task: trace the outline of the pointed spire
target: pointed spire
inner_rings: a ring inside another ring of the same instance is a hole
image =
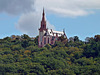
[[[44,10],[44,6],[43,9],[43,15],[45,15]]]
[[[41,24],[40,31],[46,30],[46,25],[45,14],[44,9],[43,7],[42,19]]]
[[[43,14],[42,21],[45,21],[45,16],[44,7],[43,9]]]

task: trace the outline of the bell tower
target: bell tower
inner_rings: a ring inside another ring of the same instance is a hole
[[[44,45],[44,41],[43,37],[47,30],[46,27],[46,23],[45,16],[44,9],[43,7],[43,11],[41,24],[39,31],[39,32],[38,45],[39,47],[43,47]]]
[[[41,31],[46,30],[46,23],[45,16],[44,9],[43,7],[43,12],[42,17],[41,26],[39,30]]]

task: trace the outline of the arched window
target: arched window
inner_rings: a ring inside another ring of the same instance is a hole
[[[48,39],[48,44],[49,42],[49,37]]]
[[[46,44],[46,38],[44,38],[44,44]]]

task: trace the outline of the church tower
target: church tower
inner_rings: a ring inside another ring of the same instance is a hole
[[[42,20],[41,22],[41,26],[39,30],[39,34],[38,43],[39,47],[42,47],[43,45],[43,40],[44,42],[43,38],[44,34],[45,34],[47,29],[46,28],[46,23],[44,10],[43,8]]]
[[[41,26],[39,30],[41,31],[46,30],[46,24],[45,17],[44,8],[43,10],[42,18],[41,25]]]

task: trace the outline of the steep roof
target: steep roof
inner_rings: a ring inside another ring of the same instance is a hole
[[[62,31],[63,32],[59,31],[55,31],[51,29],[47,29],[46,35],[55,36],[56,36],[57,33],[58,37],[62,36],[63,34],[64,36],[64,32]]]

